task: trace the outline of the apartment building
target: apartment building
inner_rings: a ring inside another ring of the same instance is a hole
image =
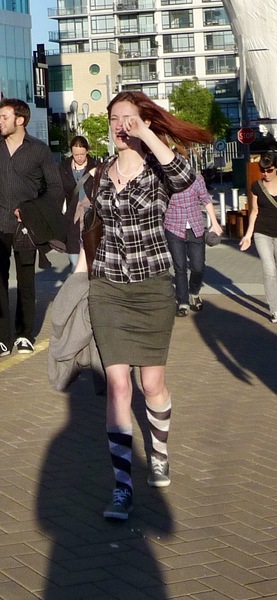
[[[184,78],[189,79],[197,77],[200,83],[212,91],[227,116],[231,119],[235,134],[240,125],[239,68],[237,50],[227,15],[220,0],[57,0],[57,7],[48,9],[49,18],[58,20],[58,31],[49,33],[49,40],[58,42],[60,58],[54,56],[49,57],[50,93],[53,89],[52,78],[62,91],[66,77],[70,74],[75,96],[79,92],[75,89],[70,54],[78,55],[77,63],[80,69],[86,53],[94,56],[88,67],[97,70],[97,56],[103,56],[108,69],[111,63],[110,55],[116,55],[117,67],[114,60],[112,73],[105,74],[112,77],[110,93],[114,93],[118,89],[129,90],[141,90],[165,107],[169,108],[168,96],[175,86],[179,86]],[[103,67],[99,66],[99,77],[89,81],[91,88],[87,93],[90,111],[96,114],[103,111],[103,105],[109,98],[109,93],[104,94],[98,84],[103,78]],[[250,119],[257,117],[255,108],[249,97]],[[89,77],[86,70],[85,82]],[[57,74],[61,80],[57,84]]]

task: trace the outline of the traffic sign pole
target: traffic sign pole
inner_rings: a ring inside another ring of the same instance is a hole
[[[222,187],[223,173],[223,154],[227,147],[226,141],[223,139],[217,139],[214,143],[214,150],[217,152],[219,152],[220,164],[220,183]]]

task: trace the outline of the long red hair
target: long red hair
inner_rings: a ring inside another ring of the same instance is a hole
[[[192,143],[211,143],[213,138],[210,132],[200,127],[182,120],[176,117],[158,105],[142,92],[136,91],[122,91],[114,97],[107,107],[109,120],[110,120],[112,107],[118,102],[127,101],[134,105],[138,108],[139,114],[142,120],[151,122],[150,129],[167,145],[175,144],[188,146]]]

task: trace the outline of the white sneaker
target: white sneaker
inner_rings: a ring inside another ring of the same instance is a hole
[[[6,345],[4,343],[0,342],[0,357],[2,357],[10,355],[11,352],[10,351]]]
[[[275,312],[271,315],[270,319],[272,323],[277,323],[277,312]]]
[[[18,353],[23,354],[31,353],[34,351],[34,347],[30,341],[26,338],[22,337],[20,337],[15,341],[14,346],[17,347]]]

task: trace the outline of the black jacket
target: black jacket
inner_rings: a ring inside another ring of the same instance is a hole
[[[67,220],[67,227],[68,225],[66,244],[67,252],[79,254],[80,248],[80,227],[79,222],[74,224],[74,217],[78,201],[78,195],[74,194],[76,183],[71,167],[72,157],[69,157],[62,162],[60,166],[60,173],[64,190],[66,202],[66,211],[65,216]],[[93,177],[89,177],[83,186],[87,197],[90,199],[93,185]],[[89,155],[88,155],[86,168],[84,174],[85,174],[96,166],[96,161]]]
[[[28,200],[19,205],[20,214],[23,224],[28,230],[33,242],[40,253],[40,267],[45,268],[51,265],[44,255],[54,248],[62,252],[66,252],[66,245],[67,225],[65,217],[62,213],[58,205],[54,203],[49,204],[47,197],[42,196],[33,200]],[[25,257],[27,263],[28,260],[28,251]],[[46,258],[43,261],[43,255]]]

